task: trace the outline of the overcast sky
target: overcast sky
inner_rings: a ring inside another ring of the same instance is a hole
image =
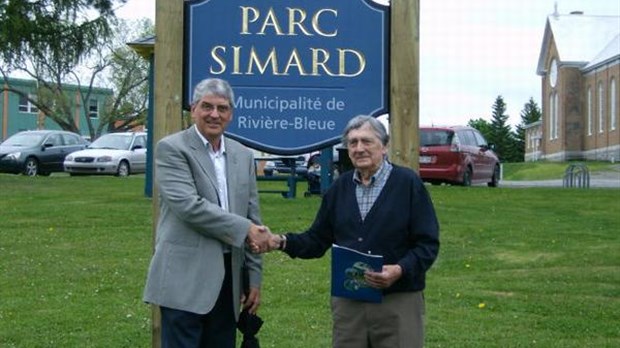
[[[501,95],[506,103],[510,125],[520,124],[520,112],[531,96],[541,107],[540,96],[541,77],[535,74],[547,16],[553,13],[556,2],[559,14],[567,14],[573,11],[582,11],[587,15],[620,15],[620,1],[614,0],[420,0],[420,124],[425,125],[446,125],[465,124],[471,119],[481,118],[491,121],[492,106],[497,96]],[[127,4],[116,12],[121,18],[155,17],[155,0],[128,0]]]

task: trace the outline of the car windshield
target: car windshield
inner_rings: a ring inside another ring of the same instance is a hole
[[[44,137],[44,134],[28,133],[22,133],[20,134],[16,134],[8,138],[2,145],[11,146],[34,146],[41,143]]]
[[[93,149],[109,149],[128,150],[131,143],[132,137],[122,134],[106,134],[94,141],[89,147]]]
[[[452,140],[454,133],[448,130],[421,130],[420,135],[420,146],[443,146],[452,144]]]
[[[276,166],[287,166],[287,167],[293,164],[293,159],[294,161],[296,166],[303,166],[305,165],[305,161],[304,157],[299,157],[295,158],[283,158],[275,162]]]

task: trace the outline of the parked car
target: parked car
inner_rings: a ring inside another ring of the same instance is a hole
[[[42,175],[46,176],[53,172],[62,172],[64,158],[69,154],[82,149],[86,148],[86,143],[80,135],[71,132],[58,130],[39,130],[37,131],[23,131],[13,135],[0,144],[0,172],[17,174],[21,173],[25,175],[32,176]]]
[[[420,143],[419,172],[422,179],[433,184],[448,183],[469,186],[473,183],[486,183],[491,187],[496,187],[499,181],[500,173],[499,159],[480,132],[474,128],[456,126],[452,127],[420,127]]]
[[[266,162],[264,167],[263,172],[265,176],[270,176],[278,174],[290,174],[293,165],[294,165],[295,175],[303,177],[307,177],[308,170],[308,166],[307,161],[305,156],[301,155],[296,157],[280,157]]]
[[[103,135],[90,144],[86,149],[74,153],[66,157],[64,161],[64,170],[72,175],[101,174],[113,175],[125,177],[131,174],[144,173],[146,169],[147,136],[145,132],[126,132],[122,133],[111,133]]]

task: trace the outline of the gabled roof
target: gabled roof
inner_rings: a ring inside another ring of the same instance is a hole
[[[577,13],[568,15],[549,15],[547,20],[537,67],[537,74],[542,76],[546,73],[545,64],[547,60],[548,48],[553,38],[558,52],[558,60],[561,65],[568,65],[586,69],[595,68],[595,59],[599,64],[620,56],[620,46],[617,40],[620,30],[620,16],[590,16]]]

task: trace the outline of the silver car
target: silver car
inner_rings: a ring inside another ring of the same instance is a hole
[[[84,150],[75,152],[65,157],[64,164],[64,170],[72,175],[103,174],[113,175],[125,177],[131,174],[144,173],[146,168],[147,136],[145,132],[127,132],[123,133],[112,133],[106,134],[97,139]]]

